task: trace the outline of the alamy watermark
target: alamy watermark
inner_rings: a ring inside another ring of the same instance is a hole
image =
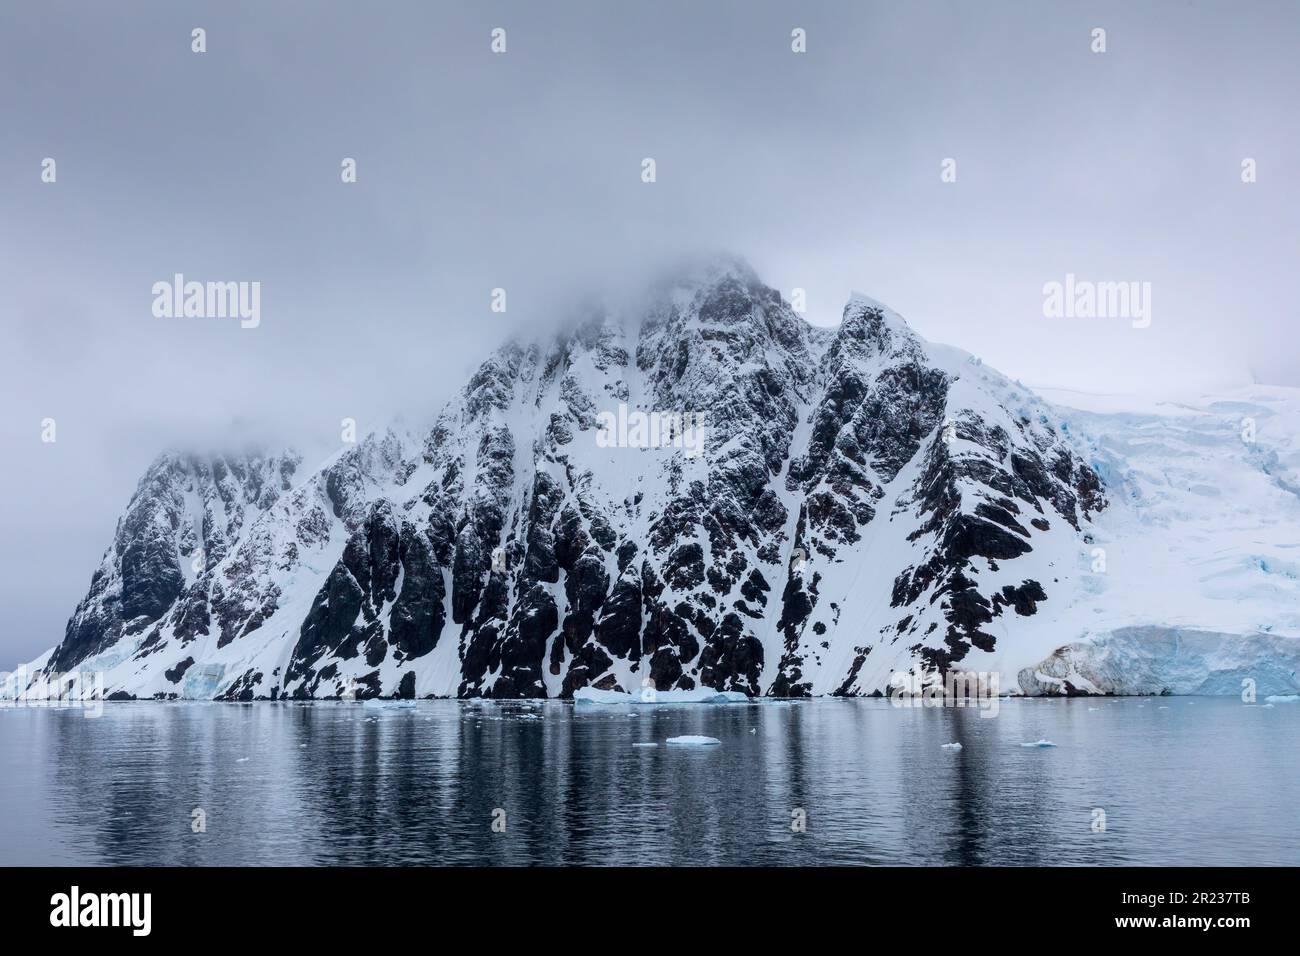
[[[682,448],[689,459],[699,457],[705,450],[707,426],[703,423],[703,415],[697,412],[629,410],[627,403],[620,403],[617,412],[602,411],[597,416],[599,427],[596,438],[598,448]]]
[[[982,718],[996,717],[999,709],[1000,672],[968,672],[949,670],[940,681],[937,675],[921,671],[919,665],[914,665],[910,672],[895,672],[890,675],[890,702],[897,707],[977,707]]]
[[[1098,282],[1077,279],[1073,273],[1067,273],[1064,282],[1050,281],[1043,285],[1043,315],[1048,318],[1117,318],[1130,319],[1133,328],[1148,328],[1151,323],[1151,282],[1117,281]]]
[[[129,927],[135,937],[149,936],[151,929],[151,893],[131,892],[109,893],[82,892],[78,885],[72,885],[68,893],[56,893],[50,897],[51,912],[49,918],[50,925],[57,928],[96,927]]]
[[[260,281],[240,281],[210,282],[186,281],[182,273],[176,273],[171,282],[163,281],[155,282],[152,287],[153,300],[152,313],[156,318],[239,318],[241,328],[256,328],[260,323]]]

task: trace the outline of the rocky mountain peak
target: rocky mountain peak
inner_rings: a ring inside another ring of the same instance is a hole
[[[870,693],[883,690],[891,668],[915,661],[938,672],[973,653],[993,654],[1008,639],[989,627],[1053,598],[1041,571],[1017,573],[1025,555],[1068,548],[1103,500],[1096,477],[1060,437],[1026,425],[1001,404],[1001,377],[963,379],[886,306],[855,294],[837,330],[815,330],[740,259],[720,256],[678,271],[633,304],[589,309],[568,330],[540,344],[508,343],[489,356],[420,440],[398,430],[378,431],[304,477],[280,459],[162,463],[150,471],[120,524],[118,537],[56,656],[57,662],[107,661],[122,692],[145,696],[315,697],[340,695],[568,696],[582,686],[735,689],[751,694]],[[697,445],[680,441],[684,426],[699,427]],[[183,568],[197,547],[205,560]]]

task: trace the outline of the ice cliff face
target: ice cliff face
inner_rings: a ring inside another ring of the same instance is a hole
[[[1124,672],[1067,685],[1087,655],[1067,647],[1104,638],[1094,624],[1181,624],[1159,597],[1141,607],[1116,608],[1094,554],[1098,542],[1138,535],[1146,513],[1132,495],[1140,482],[1103,422],[1088,430],[964,352],[923,342],[889,308],[854,296],[836,330],[811,327],[742,263],[724,259],[658,286],[636,310],[596,311],[544,346],[506,345],[490,357],[426,433],[376,432],[306,474],[296,456],[233,459],[162,456],[144,477],[47,670],[104,670],[107,689],[120,697],[266,699],[356,696],[564,697],[583,687],[631,690],[650,680],[661,690],[701,687],[783,696],[886,693],[893,671],[997,671],[1005,688],[1034,693],[1124,690]],[[639,411],[701,422],[702,455],[681,447],[645,447],[644,433],[609,435],[604,423]],[[1287,485],[1294,461],[1276,456],[1233,466],[1265,473],[1294,523],[1300,501]],[[1279,601],[1296,598],[1295,573],[1271,584]],[[1278,635],[1300,629],[1295,613],[1266,622]]]

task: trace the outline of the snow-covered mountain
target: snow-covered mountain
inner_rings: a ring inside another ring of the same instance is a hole
[[[348,446],[316,471],[302,471],[300,457],[162,455],[144,476],[61,643],[30,669],[101,671],[116,697],[262,699],[357,696],[566,697],[579,688],[714,688],[777,696],[885,694],[895,670],[999,672],[1004,692],[1239,693],[1242,676],[1257,680],[1260,693],[1296,692],[1300,655],[1300,398],[1295,390],[1255,387],[1231,397],[1118,412],[1080,395],[1051,404],[962,351],[924,342],[891,310],[861,295],[850,299],[838,329],[811,327],[740,261],[716,260],[656,286],[636,309],[596,310],[546,345],[508,344],[494,353],[424,434],[388,429]],[[675,442],[609,441],[608,422],[636,420],[638,411],[701,424],[702,455]]]

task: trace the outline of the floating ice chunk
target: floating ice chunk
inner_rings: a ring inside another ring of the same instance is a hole
[[[666,739],[667,745],[684,746],[701,746],[716,745],[720,744],[720,740],[712,737],[696,735],[686,735]]]
[[[631,705],[646,705],[650,706],[693,703],[716,704],[749,703],[749,697],[741,692],[715,690],[706,687],[690,690],[674,690],[640,693],[629,693],[591,688],[582,688],[574,692],[574,702],[576,706]]]
[[[961,750],[963,745],[959,742],[953,742],[941,745],[942,749]]]
[[[1050,748],[1058,746],[1054,743],[1045,739],[1041,739],[1037,741],[1020,743],[1022,747],[1043,748]]]
[[[364,701],[363,706],[367,708],[387,710],[401,710],[414,709],[416,705],[414,701],[410,700],[400,700],[373,698],[369,698]]]
[[[1266,703],[1273,704],[1282,703],[1287,704],[1300,702],[1300,695],[1270,695],[1265,698]]]
[[[658,742],[635,742],[631,745],[635,748],[654,748],[658,746]]]
[[[237,758],[236,762],[239,763],[247,762],[250,758],[248,757]]]

